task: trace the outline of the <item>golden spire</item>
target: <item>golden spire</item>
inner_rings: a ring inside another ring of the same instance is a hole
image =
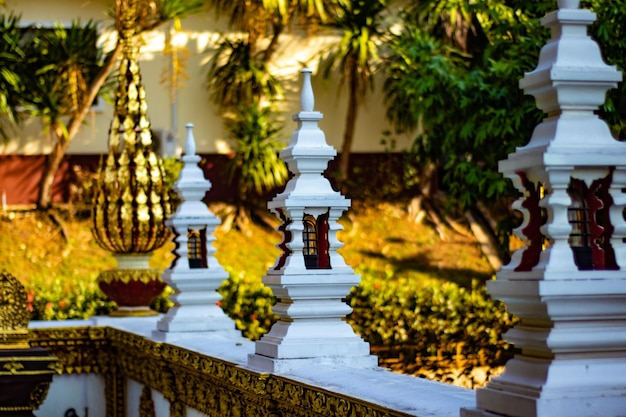
[[[137,0],[121,1],[119,35],[124,47],[120,64],[113,119],[110,126],[108,141],[109,149],[105,164],[101,167],[92,215],[94,237],[100,246],[114,253],[148,253],[162,246],[168,239],[168,229],[163,222],[171,212],[167,191],[164,186],[162,161],[154,149],[147,112],[146,94],[141,82],[140,68],[138,62],[139,43],[137,31]]]

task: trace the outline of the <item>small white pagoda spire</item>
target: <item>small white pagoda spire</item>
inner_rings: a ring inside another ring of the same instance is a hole
[[[174,241],[176,246],[173,251],[175,259],[163,275],[163,280],[173,288],[175,292],[170,298],[175,304],[157,324],[157,331],[153,332],[154,337],[167,340],[181,332],[222,331],[236,333],[234,322],[227,316],[217,304],[221,299],[217,289],[228,276],[227,272],[222,268],[214,256],[215,250],[212,243],[215,239],[213,233],[221,221],[206,206],[202,200],[211,187],[210,181],[206,179],[198,164],[202,158],[195,154],[196,148],[193,132],[193,124],[186,124],[187,134],[185,146],[185,155],[181,158],[184,164],[174,189],[182,200],[176,211],[166,223],[174,231]]]
[[[262,339],[256,342],[255,351],[248,359],[249,366],[271,372],[286,372],[297,367],[319,364],[342,365],[357,367],[377,367],[377,357],[369,355],[369,344],[363,341],[343,319],[352,309],[343,301],[352,287],[359,283],[360,279],[337,252],[342,245],[335,236],[342,227],[336,222],[351,202],[332,189],[329,181],[322,175],[328,163],[337,153],[326,143],[324,133],[317,126],[323,115],[314,110],[314,97],[311,85],[311,69],[303,69],[304,84],[301,96],[301,111],[292,117],[299,126],[291,136],[289,144],[281,153],[281,158],[286,162],[294,175],[283,191],[267,205],[284,223],[277,229],[283,233],[283,242],[278,246],[283,251],[276,263],[263,278],[263,282],[272,289],[279,302],[272,309],[280,318]]]
[[[522,319],[520,323],[504,335],[521,352],[507,363],[504,373],[477,391],[477,408],[460,412],[463,417],[553,417],[624,416],[626,412],[626,253],[625,249],[626,225],[623,214],[626,206],[626,144],[613,139],[608,127],[594,112],[604,101],[607,90],[615,87],[622,77],[615,67],[604,64],[598,45],[587,34],[587,28],[595,19],[594,12],[579,9],[579,0],[558,0],[559,9],[545,16],[541,23],[552,30],[552,38],[542,49],[537,67],[520,81],[520,87],[535,97],[538,107],[546,113],[546,118],[535,128],[530,142],[500,162],[500,171],[512,181],[523,196],[512,206],[523,214],[524,222],[514,233],[527,244],[513,254],[512,261],[497,273],[497,279],[488,283],[489,294],[506,302],[508,310]]]

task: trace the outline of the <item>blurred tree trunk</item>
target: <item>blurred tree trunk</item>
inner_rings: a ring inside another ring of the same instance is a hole
[[[71,142],[77,134],[102,86],[117,61],[122,49],[122,45],[118,42],[115,49],[109,54],[103,66],[94,78],[88,88],[88,92],[84,97],[79,107],[70,120],[67,126],[67,129],[63,129],[60,124],[56,123],[50,127],[50,134],[55,136],[55,143],[51,152],[46,158],[46,163],[44,167],[39,185],[39,190],[36,204],[38,209],[42,210],[46,210],[50,207],[52,200],[52,189],[55,177],[63,160],[65,154]]]

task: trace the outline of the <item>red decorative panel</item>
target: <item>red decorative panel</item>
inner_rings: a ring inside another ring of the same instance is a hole
[[[540,205],[539,207],[540,197],[537,187],[533,183],[528,180],[525,173],[520,171],[516,173],[520,178],[523,185],[528,194],[526,198],[520,205],[528,210],[529,220],[526,226],[522,229],[522,233],[527,239],[526,245],[519,264],[514,270],[518,272],[525,271],[530,271],[533,267],[537,265],[539,261],[543,243],[543,237],[540,228],[543,223]]]

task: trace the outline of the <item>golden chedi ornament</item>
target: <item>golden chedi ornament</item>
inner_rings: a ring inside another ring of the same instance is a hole
[[[27,300],[27,295],[26,291],[16,278],[6,271],[0,272],[0,349],[29,349],[28,332],[29,314]]]
[[[43,402],[47,394],[49,386],[56,371],[57,358],[52,357],[45,348],[30,348],[28,331],[29,315],[26,290],[18,280],[6,271],[0,271],[0,416],[23,417],[33,417],[32,411],[38,408]]]
[[[161,279],[159,270],[149,269],[148,262],[153,251],[169,240],[169,230],[164,223],[171,211],[167,190],[164,184],[164,172],[161,158],[155,151],[147,113],[146,93],[142,85],[138,61],[139,45],[137,30],[137,0],[129,0],[122,10],[119,32],[124,47],[120,64],[113,119],[109,131],[108,144],[109,150],[105,161],[101,163],[95,198],[92,211],[93,235],[98,244],[105,249],[113,252],[118,264],[116,269],[102,272],[98,278],[99,287],[110,298],[118,304],[118,309],[111,314],[120,316],[133,315],[156,315],[149,307],[150,303],[163,291],[165,284]]]

